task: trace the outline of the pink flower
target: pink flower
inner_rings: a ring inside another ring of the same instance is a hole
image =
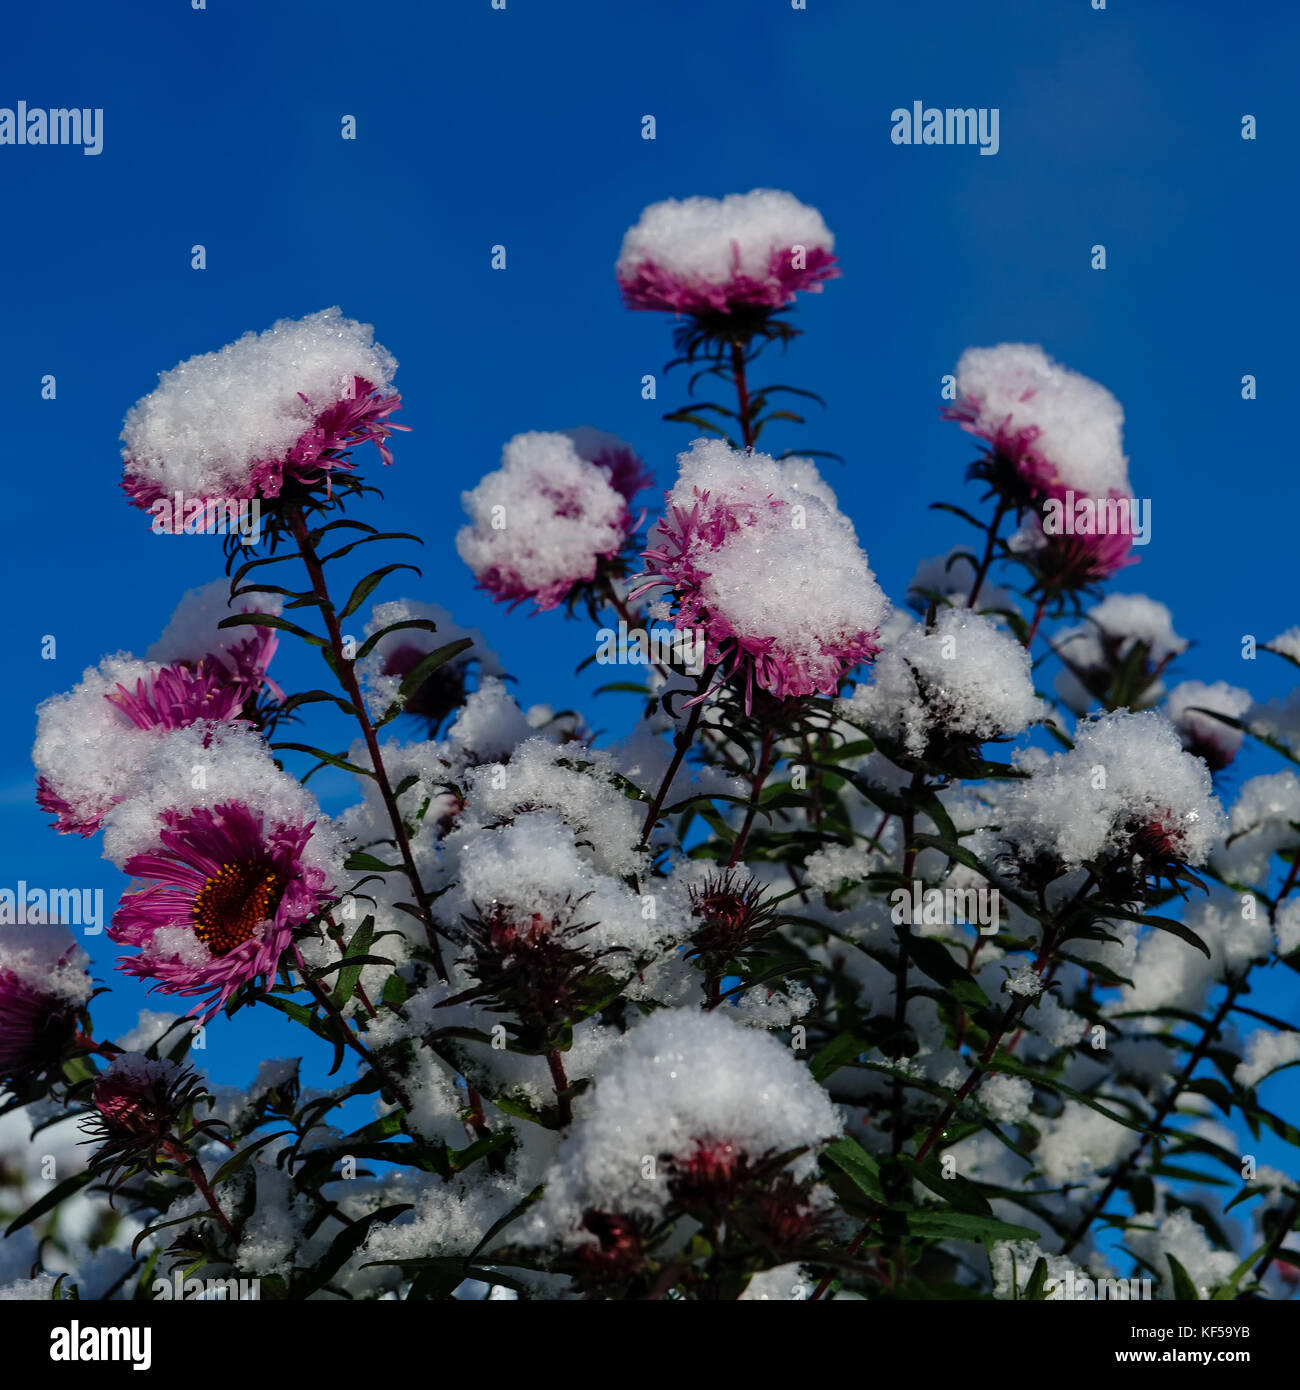
[[[194,670],[179,664],[165,667],[137,680],[134,691],[120,684],[104,697],[119,708],[135,727],[173,729],[185,727],[199,719],[229,720],[235,717],[247,697],[248,687],[243,681],[232,678],[218,660],[213,667]]]
[[[59,1067],[74,1041],[80,1016],[93,988],[86,970],[88,959],[65,928],[53,925],[9,925],[0,926],[0,1081],[26,1094],[31,1084]]]
[[[732,194],[720,200],[698,197],[660,202],[645,208],[638,223],[626,233],[616,268],[617,280],[627,307],[643,310],[661,310],[698,315],[728,314],[747,308],[774,310],[790,304],[799,290],[820,292],[823,282],[840,274],[832,251],[834,240],[817,210],[803,205],[789,193],[757,189],[749,194]]]
[[[637,523],[628,504],[646,478],[638,458],[622,441],[590,431],[559,433],[533,431],[513,437],[504,448],[502,466],[461,497],[471,521],[456,536],[457,551],[474,572],[480,586],[499,600],[516,604],[532,599],[538,611],[554,609],[596,578],[599,570],[610,575],[618,571],[620,550]],[[595,441],[595,458],[583,454]]]
[[[682,455],[680,481],[667,496],[666,512],[651,533],[652,546],[644,552],[648,572],[632,597],[662,585],[671,588],[676,602],[675,627],[703,632],[705,660],[743,684],[747,710],[752,704],[754,685],[780,701],[816,694],[834,695],[847,672],[880,651],[879,626],[888,607],[861,552],[850,522],[838,512],[833,495],[807,460],[777,462],[762,454],[738,454],[719,441],[697,441],[691,453]]]
[[[329,891],[324,872],[303,862],[303,851],[311,837],[314,823],[264,825],[262,815],[233,800],[210,809],[199,807],[185,814],[163,812],[162,848],[130,857],[124,865],[125,873],[154,882],[151,886],[124,895],[108,934],[117,943],[141,947],[140,955],[119,959],[119,967],[127,974],[158,981],[152,988],[167,993],[208,996],[191,1011],[210,1019],[247,981],[274,973],[296,927],[315,916]]]
[[[371,327],[344,318],[336,307],[295,321],[281,320],[263,334],[250,333],[219,351],[195,356],[162,375],[158,388],[136,404],[128,414],[123,432],[124,490],[134,504],[144,509],[179,492],[185,502],[278,497],[287,483],[306,488],[331,485],[332,472],[352,468],[349,451],[362,443],[374,443],[385,465],[392,462],[386,441],[395,428],[388,418],[401,404],[391,386],[397,363],[374,339]]]
[[[1042,586],[1050,592],[1071,591],[1102,583],[1127,566],[1138,563],[1138,557],[1132,554],[1133,534],[1127,510],[1117,529],[1071,534],[1062,530],[1050,535],[1043,527],[1040,515],[1031,518],[1012,546],[1031,557]],[[1058,501],[1074,507],[1084,500],[1056,482],[1043,487],[1043,502]],[[1113,490],[1107,494],[1107,500],[1120,501],[1127,499],[1128,494]]]

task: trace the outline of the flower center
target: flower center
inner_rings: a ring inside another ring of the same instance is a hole
[[[208,878],[196,896],[192,917],[194,932],[215,956],[223,956],[247,941],[260,923],[273,915],[283,894],[285,879],[278,871],[264,863],[245,861],[223,866],[216,874]]]

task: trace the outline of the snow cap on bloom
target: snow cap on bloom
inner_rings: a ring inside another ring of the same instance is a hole
[[[1237,1264],[1238,1254],[1231,1249],[1215,1250],[1209,1238],[1190,1210],[1181,1208],[1163,1216],[1151,1229],[1132,1229],[1126,1236],[1127,1244],[1146,1266],[1156,1271],[1158,1277],[1157,1294],[1160,1299],[1174,1299],[1180,1297],[1174,1286],[1172,1271],[1168,1256],[1172,1256],[1188,1275],[1202,1300],[1209,1299],[1213,1290],[1228,1280]]]
[[[144,760],[135,794],[113,808],[105,822],[105,855],[146,885],[124,895],[108,934],[117,943],[141,948],[138,954],[118,960],[124,973],[155,980],[155,990],[203,998],[193,1009],[208,1019],[250,979],[273,974],[295,928],[315,916],[340,876],[341,841],[300,783],[277,768],[254,730],[242,725],[195,725],[167,736]]]
[[[1243,742],[1244,732],[1202,711],[1209,709],[1240,721],[1253,704],[1250,692],[1220,680],[1211,684],[1197,681],[1183,681],[1170,691],[1165,702],[1165,711],[1177,730],[1187,750],[1204,759],[1212,771],[1219,771],[1233,761]]]
[[[1239,895],[1215,891],[1209,898],[1193,902],[1182,915],[1183,923],[1203,941],[1210,952],[1209,958],[1183,939],[1158,929],[1151,929],[1142,937],[1133,963],[1126,972],[1131,983],[1122,987],[1120,1008],[1136,1013],[1170,1007],[1195,1012],[1202,1008],[1213,984],[1242,979],[1252,964],[1270,957],[1274,936],[1265,910],[1245,914]]]
[[[20,924],[0,922],[0,1082],[18,1082],[32,1073],[58,1064],[74,1034],[77,1011],[89,1001],[93,988],[88,974],[89,958],[63,926],[54,924]]]
[[[945,555],[928,558],[920,562],[908,586],[907,595],[909,605],[922,614],[926,611],[934,595],[939,595],[954,607],[966,607],[975,584],[976,566],[968,551],[961,547],[953,547]],[[1006,590],[993,585],[985,579],[976,598],[976,611],[1010,608],[1014,606],[1012,597]]]
[[[975,745],[1015,735],[1045,712],[1034,692],[1029,652],[990,619],[962,609],[948,608],[939,611],[932,631],[915,624],[884,648],[874,663],[871,682],[860,686],[839,708],[852,723],[861,721],[913,758],[922,758],[935,743]]]
[[[669,1008],[661,1010],[635,1026],[595,1079],[593,1096],[583,1097],[546,1178],[544,1196],[522,1223],[522,1238],[532,1244],[594,1244],[589,1213],[622,1219],[659,1217],[671,1197],[670,1181],[645,1181],[643,1164],[648,1154],[676,1178],[703,1177],[702,1166],[735,1168],[797,1149],[806,1150],[785,1166],[794,1179],[807,1179],[816,1172],[816,1148],[841,1133],[843,1123],[829,1097],[777,1038],[728,1020],[722,1011],[708,1013]]]
[[[37,733],[32,755],[37,775],[37,803],[56,817],[54,825],[62,833],[94,834],[108,809],[120,800],[145,754],[169,731],[201,720],[234,718],[244,700],[242,686],[225,684],[212,671],[192,672],[180,665],[161,667],[120,653],[103,658],[98,668],[88,668],[73,691],[48,697],[38,708]]]
[[[1225,817],[1212,791],[1209,770],[1201,760],[1185,752],[1171,723],[1155,712],[1118,711],[1079,725],[1074,748],[1042,761],[1030,778],[1009,782],[997,790],[1001,832],[1017,855],[1031,860],[1042,856],[1065,868],[1075,868],[1107,852],[1140,855],[1145,859],[1201,865],[1221,832]]]
[[[858,543],[852,523],[838,509],[834,494],[808,459],[775,460],[766,454],[736,451],[720,440],[700,440],[679,457],[680,475],[666,499],[665,512],[650,533],[642,592],[667,586],[677,599],[676,628],[704,630],[707,660],[742,678],[748,700],[755,685],[778,699],[834,693],[850,668],[875,656],[888,605]]]
[[[833,255],[834,239],[817,210],[801,203],[789,193],[762,189],[717,199],[699,196],[658,202],[645,208],[639,221],[625,233],[615,273],[626,304],[632,308],[701,314],[730,313],[741,307],[779,308],[792,302],[798,290],[820,291],[823,282],[840,274]]]
[[[350,467],[344,453],[359,442],[374,441],[386,463],[392,461],[384,441],[395,427],[385,422],[401,401],[390,389],[397,363],[373,338],[373,328],[343,317],[335,307],[296,320],[282,319],[261,334],[251,332],[218,351],[196,355],[161,375],[159,386],[129,410],[123,430],[124,489],[134,504],[144,509],[180,490],[186,499],[278,497],[286,480],[309,486],[328,478],[330,469]]]
[[[231,600],[229,579],[219,578],[185,593],[160,637],[145,653],[150,661],[181,665],[213,673],[224,684],[245,686],[246,696],[256,696],[264,684],[280,700],[284,695],[266,673],[279,644],[275,629],[246,623],[222,629],[220,622],[240,614],[280,615],[283,601],[276,593],[243,595]]]
[[[1293,1066],[1300,1061],[1300,1033],[1292,1032],[1284,1033],[1261,1029],[1252,1036],[1246,1056],[1234,1072],[1233,1079],[1237,1085],[1251,1087],[1281,1068]]]
[[[1052,361],[1038,345],[1004,344],[989,348],[972,348],[963,353],[957,368],[957,402],[945,413],[1006,457],[1031,491],[1046,494],[1054,487],[1093,497],[1104,497],[1113,492],[1129,496],[1127,462],[1122,449],[1123,410],[1111,393],[1099,384]]]
[[[477,628],[461,628],[441,606],[403,599],[376,604],[365,630],[367,640],[382,633],[366,656],[356,663],[371,714],[381,716],[399,696],[402,680],[435,650],[468,637],[473,644],[437,669],[404,703],[404,712],[428,719],[435,728],[447,715],[464,704],[467,694],[465,686],[469,667],[476,664],[480,677],[504,674],[498,657]],[[384,631],[396,624],[414,621],[433,622],[436,631],[415,627],[401,627],[394,631]]]
[[[1094,697],[1106,690],[1135,647],[1141,644],[1146,648],[1142,702],[1153,705],[1165,691],[1156,675],[1174,658],[1184,653],[1189,643],[1173,630],[1172,616],[1167,606],[1142,594],[1110,594],[1086,613],[1083,625],[1061,631],[1054,637],[1053,645],[1065,668],[1056,676],[1056,692],[1077,715],[1087,711]]]
[[[1244,783],[1229,815],[1226,840],[1215,851],[1212,862],[1215,871],[1236,883],[1263,885],[1269,872],[1271,855],[1300,848],[1300,833],[1293,828],[1293,823],[1300,821],[1300,779],[1290,769],[1255,777]]]
[[[471,521],[456,535],[456,549],[482,586],[500,601],[517,603],[530,599],[543,611],[557,607],[579,583],[593,579],[601,562],[613,560],[634,524],[627,496],[618,485],[631,486],[632,475],[625,468],[617,471],[584,457],[571,434],[535,431],[514,436],[504,447],[502,467],[484,477],[475,488],[462,494],[462,503]],[[614,457],[605,449],[599,456]]]

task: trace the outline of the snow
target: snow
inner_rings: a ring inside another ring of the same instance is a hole
[[[738,273],[754,280],[767,277],[773,252],[789,252],[795,245],[832,251],[835,242],[820,213],[784,191],[758,189],[746,194],[730,194],[721,199],[698,197],[665,200],[645,207],[638,222],[626,232],[615,269],[620,279],[630,278],[647,262],[679,278],[724,285]]]
[[[973,428],[984,437],[1013,436],[1029,441],[1033,452],[1046,462],[1058,483],[1083,495],[1104,496],[1112,489],[1129,494],[1127,463],[1122,448],[1123,411],[1115,397],[1098,383],[1051,360],[1038,345],[1004,344],[995,347],[967,349],[960,359],[956,372],[959,401],[974,410]]]
[[[815,1172],[814,1148],[841,1133],[842,1122],[828,1096],[810,1077],[806,1066],[773,1036],[745,1028],[718,1014],[667,1008],[638,1024],[595,1082],[593,1095],[582,1097],[573,1127],[566,1133],[548,1175],[544,1197],[520,1224],[521,1239],[533,1244],[581,1240],[578,1228],[586,1210],[657,1216],[669,1198],[664,1177],[642,1177],[646,1157],[688,1155],[695,1143],[728,1142],[750,1159],[803,1147],[810,1150],[787,1165],[797,1178]]]
[[[46,997],[64,1004],[78,1006],[85,1003],[91,996],[92,984],[87,972],[91,959],[75,942],[69,931],[60,924],[24,924],[0,922],[0,976],[11,973],[24,985]]]
[[[1234,1073],[1233,1079],[1236,1084],[1246,1087],[1254,1087],[1265,1077],[1280,1068],[1300,1062],[1300,1032],[1272,1032],[1261,1030],[1253,1034],[1246,1056]]]
[[[373,327],[345,319],[336,306],[297,320],[281,319],[262,334],[251,332],[218,351],[195,355],[160,376],[159,386],[129,410],[122,433],[123,456],[137,473],[169,492],[179,490],[192,497],[239,495],[254,462],[281,458],[311,426],[317,414],[346,396],[357,376],[379,389],[390,386],[398,363],[373,340]]]

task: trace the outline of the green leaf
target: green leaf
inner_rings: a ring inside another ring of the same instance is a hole
[[[852,1033],[845,1033],[840,1035],[825,1046],[809,1061],[809,1068],[813,1079],[820,1083],[846,1063],[852,1061],[870,1049],[870,1043]]]
[[[404,563],[394,563],[382,567],[363,577],[354,588],[347,602],[339,614],[339,618],[343,619],[356,612],[369,595],[385,577],[398,570],[409,570],[423,577],[418,567]]]
[[[4,1233],[6,1239],[25,1226],[36,1220],[88,1184],[93,1176],[88,1170],[64,1179],[9,1224]]]
[[[919,1164],[910,1156],[901,1154],[899,1162],[912,1177],[944,1200],[957,1211],[978,1216],[992,1216],[992,1209],[989,1203],[973,1184],[959,1176],[945,1177],[937,1154],[933,1154],[924,1164]]]
[[[953,1211],[945,1212],[907,1212],[906,1223],[908,1231],[915,1236],[940,1239],[960,1239],[984,1242],[1008,1240],[1038,1240],[1041,1234],[1033,1228],[1011,1224],[991,1217]]]
[[[329,646],[326,640],[276,615],[258,612],[233,615],[221,620],[218,624],[219,629],[240,626],[255,626],[273,628],[287,631],[318,647]]]
[[[873,1201],[883,1203],[886,1199],[879,1177],[879,1167],[875,1159],[869,1154],[852,1138],[845,1137],[832,1143],[822,1150],[821,1156],[848,1175],[860,1189]]]
[[[318,1265],[305,1272],[305,1277],[295,1282],[293,1293],[294,1299],[304,1299],[327,1284],[364,1242],[375,1224],[390,1222],[402,1213],[414,1209],[411,1203],[388,1205],[362,1217],[339,1233]]]
[[[1199,1291],[1179,1261],[1170,1253],[1166,1253],[1166,1259],[1170,1267],[1175,1294],[1175,1300],[1180,1301],[1200,1301]]]

